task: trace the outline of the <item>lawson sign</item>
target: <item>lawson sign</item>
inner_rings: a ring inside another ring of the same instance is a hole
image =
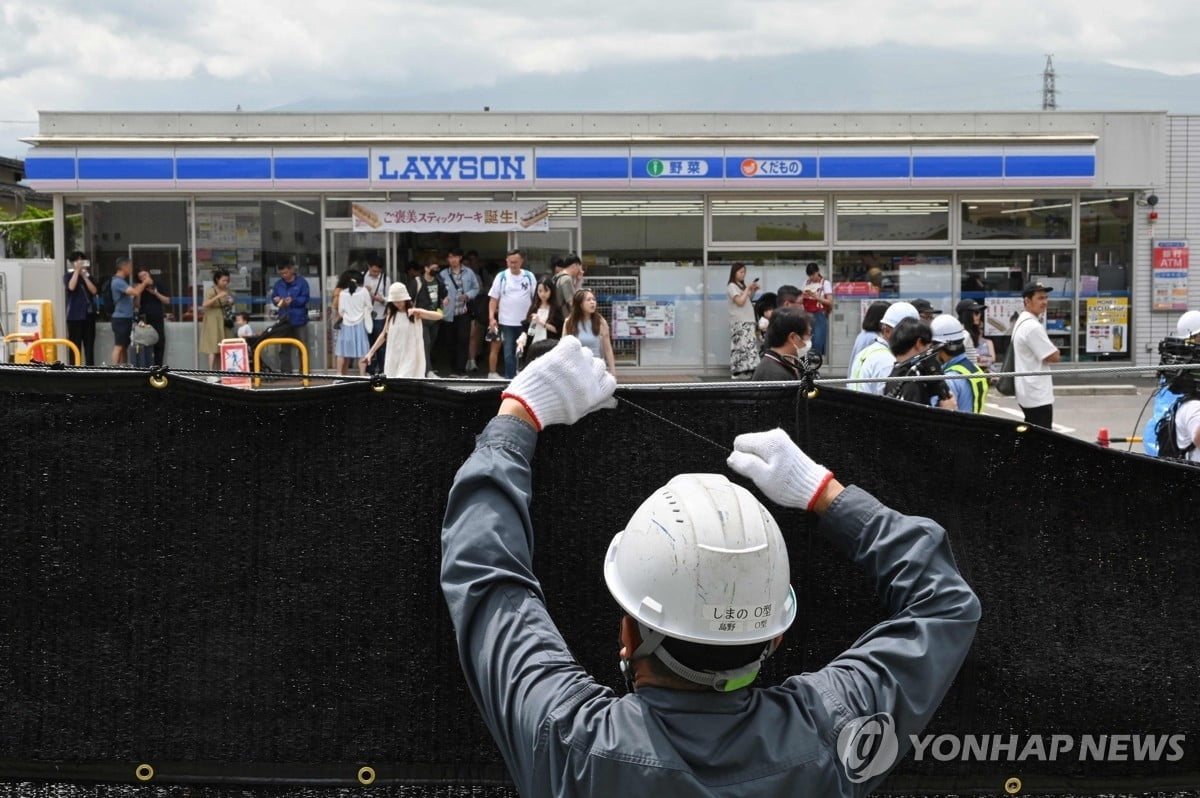
[[[534,157],[532,148],[489,148],[467,149],[421,148],[371,148],[371,182],[374,187],[396,189],[400,187],[427,186],[441,186],[454,187],[479,186],[506,188],[533,187]]]

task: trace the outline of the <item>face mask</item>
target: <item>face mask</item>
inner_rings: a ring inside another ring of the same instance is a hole
[[[811,347],[809,342],[806,342],[801,346],[796,347],[796,357],[799,359],[803,359],[808,352],[810,351]]]

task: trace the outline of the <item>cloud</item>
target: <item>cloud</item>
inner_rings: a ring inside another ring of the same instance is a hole
[[[1028,56],[1030,76],[1040,72],[1045,53],[1054,53],[1056,63],[1100,61],[1178,75],[1200,73],[1200,56],[1193,53],[1192,32],[1200,27],[1200,5],[1187,0],[1167,0],[1151,5],[1112,0],[1010,0],[996,5],[964,0],[726,0],[656,0],[652,2],[577,0],[526,0],[518,5],[479,0],[356,0],[352,3],[306,0],[117,0],[86,4],[77,0],[0,0],[0,87],[9,120],[35,120],[37,110],[210,110],[274,108],[312,98],[433,95],[535,76],[563,76],[644,64],[648,81],[662,65],[692,62],[722,63],[752,81],[765,57],[837,51],[887,53],[910,47],[984,55]],[[839,81],[841,74],[801,74],[797,82]],[[846,85],[850,104],[856,91],[869,98],[874,87]]]

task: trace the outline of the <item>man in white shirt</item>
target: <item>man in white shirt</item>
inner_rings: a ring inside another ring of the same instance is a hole
[[[850,366],[850,378],[855,379],[889,377],[897,360],[891,351],[889,342],[896,326],[905,318],[919,319],[918,311],[911,303],[901,301],[891,304],[885,312],[880,324],[880,332],[872,343],[863,348]],[[848,385],[852,390],[883,395],[885,382],[855,382]]]
[[[506,254],[506,269],[497,274],[489,292],[489,329],[499,334],[503,351],[504,377],[510,379],[516,375],[517,368],[516,343],[528,314],[533,299],[536,295],[537,280],[532,273],[523,268],[525,254],[520,250],[513,250]],[[500,378],[493,364],[487,376],[491,379]],[[494,363],[495,346],[488,360],[490,364]]]
[[[377,253],[367,256],[367,271],[363,278],[363,286],[372,300],[372,327],[368,334],[369,346],[373,346],[383,329],[386,310],[386,296],[389,283],[383,269],[383,260]],[[382,373],[385,347],[381,345],[368,368],[369,373]]]
[[[1014,324],[1011,343],[1014,348],[1014,371],[1019,372],[1042,372],[1034,375],[1015,378],[1016,398],[1023,411],[1026,422],[1051,429],[1053,413],[1053,386],[1049,365],[1060,361],[1061,354],[1058,348],[1049,338],[1042,320],[1048,304],[1048,293],[1052,290],[1038,282],[1029,282],[1023,289],[1024,309]]]

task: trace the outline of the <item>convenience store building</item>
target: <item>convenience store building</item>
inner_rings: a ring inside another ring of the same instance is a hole
[[[949,312],[965,296],[988,306],[987,333],[1004,351],[1011,312],[1020,307],[1020,286],[1033,278],[1053,287],[1046,325],[1068,363],[1097,362],[1154,365],[1157,342],[1200,294],[1189,285],[1186,262],[1189,194],[1186,171],[1171,166],[1194,150],[1200,163],[1200,121],[1159,112],[1057,112],[938,114],[444,113],[43,113],[26,162],[27,184],[54,197],[56,251],[84,250],[103,281],[120,254],[151,270],[172,297],[168,363],[185,367],[197,364],[198,323],[192,310],[213,267],[228,268],[240,307],[252,310],[263,327],[276,263],[293,259],[313,288],[308,339],[315,369],[329,367],[328,302],[336,276],[374,251],[383,255],[393,278],[412,259],[457,245],[499,262],[508,248],[522,247],[533,272],[546,272],[551,256],[578,251],[587,265],[587,283],[627,317],[647,313],[661,324],[619,324],[618,363],[646,374],[723,376],[729,356],[726,286],[732,262],[744,262],[767,290],[804,282],[806,264],[817,261],[836,288],[827,376],[842,374],[866,304],[875,299],[926,299]]]

